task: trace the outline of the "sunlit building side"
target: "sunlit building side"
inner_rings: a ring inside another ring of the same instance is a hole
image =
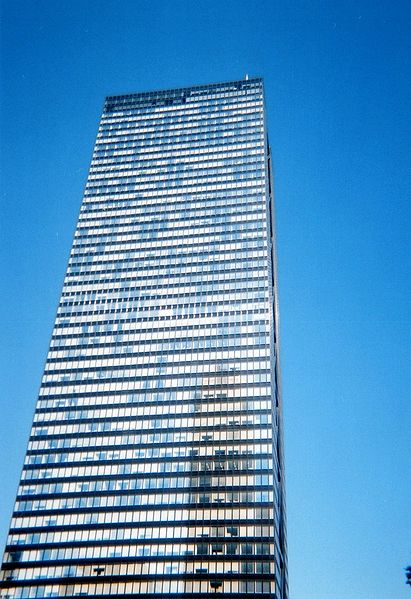
[[[87,596],[98,597],[204,597],[215,594],[226,598],[246,595],[288,599],[279,353],[277,283],[275,260],[272,180],[262,79],[249,78],[240,81],[110,97],[105,102],[50,345],[0,575],[1,597],[10,599]]]

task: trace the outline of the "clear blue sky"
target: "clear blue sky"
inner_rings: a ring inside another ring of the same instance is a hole
[[[104,97],[108,95],[242,78],[246,73],[265,77],[270,136],[275,163],[280,288],[291,599],[396,599],[410,596],[402,569],[411,561],[410,499],[411,409],[407,392],[410,383],[409,286],[409,254],[407,245],[410,217],[411,4],[399,1],[238,1],[170,1],[2,0],[1,161],[2,354],[0,472],[2,482],[0,540],[4,544],[43,367]]]

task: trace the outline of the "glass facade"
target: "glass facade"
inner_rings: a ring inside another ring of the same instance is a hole
[[[246,595],[288,599],[287,587],[281,407],[278,356],[278,319],[270,162],[262,79],[254,79],[171,90],[110,97],[106,99],[51,341],[1,571],[1,597],[9,599],[82,596],[105,597],[203,597],[216,593],[226,598]]]

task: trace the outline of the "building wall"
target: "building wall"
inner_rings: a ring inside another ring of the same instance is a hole
[[[49,351],[4,558],[1,597],[124,596],[130,595],[203,597],[213,592],[226,597],[247,594],[287,598],[287,587],[275,265],[273,241],[271,182],[262,80],[254,79],[222,84],[106,98]]]

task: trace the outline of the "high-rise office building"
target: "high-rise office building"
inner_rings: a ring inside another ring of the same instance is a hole
[[[287,588],[282,429],[278,350],[278,313],[271,169],[261,78],[106,98],[57,314],[6,547],[0,585],[3,598],[89,597],[204,597],[215,593],[227,598],[248,595],[287,599]]]

